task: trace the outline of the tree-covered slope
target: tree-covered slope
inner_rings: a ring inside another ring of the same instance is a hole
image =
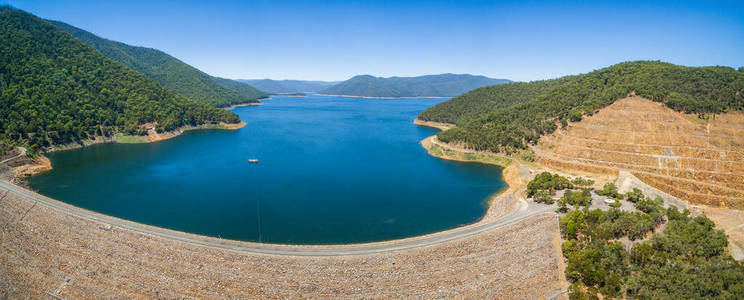
[[[191,100],[163,88],[158,83],[123,65],[104,56],[96,50],[47,22],[23,11],[0,6],[0,92],[0,135],[3,139],[30,146],[32,151],[41,147],[102,135],[109,136],[116,133],[139,134],[145,133],[139,125],[146,123],[157,123],[160,130],[171,130],[181,126],[217,122],[236,123],[240,121],[236,115],[209,105]]]
[[[546,80],[526,83],[522,82],[518,82],[500,85],[487,86],[476,89],[435,106],[422,112],[417,118],[424,120],[435,120],[439,122],[463,125],[464,123],[477,117],[517,103],[524,102],[535,98],[546,90],[559,84],[561,80]]]
[[[580,121],[583,114],[590,114],[634,92],[638,95],[662,103],[675,110],[690,113],[699,113],[703,118],[707,114],[738,110],[744,110],[744,73],[728,67],[686,67],[661,62],[637,61],[623,63],[581,75],[569,76],[553,80],[524,83],[513,83],[475,90],[428,109],[418,116],[423,120],[456,123],[458,127],[438,133],[438,138],[445,142],[464,142],[474,149],[510,152],[536,142],[542,134],[552,133],[560,125],[566,125],[568,121]]]
[[[133,46],[99,37],[89,32],[59,21],[48,21],[59,28],[71,34],[76,38],[88,44],[108,57],[144,74],[159,83],[164,87],[188,98],[220,107],[243,103],[255,102],[259,99],[266,95],[247,84],[225,79],[213,77],[161,51],[149,48]]]
[[[443,97],[448,97],[453,96],[484,86],[506,83],[511,81],[504,79],[494,79],[481,76],[477,76],[465,74],[439,74],[414,77],[392,77],[386,78],[376,77],[369,75],[360,75],[323,90],[319,93],[334,95],[367,96],[365,97],[420,97],[424,96]]]
[[[337,83],[338,82],[320,81],[288,80],[257,79],[256,79],[239,79],[237,80],[251,85],[262,91],[273,94],[309,92],[313,93],[329,87]]]

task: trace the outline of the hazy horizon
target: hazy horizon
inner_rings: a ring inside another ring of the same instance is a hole
[[[196,0],[168,4],[139,1],[126,2],[48,1],[14,1],[0,0],[0,4],[8,4],[46,19],[62,21],[108,39],[161,50],[211,75],[234,79],[252,79],[342,81],[357,75],[367,74],[379,77],[408,77],[447,73],[480,75],[517,81],[530,81],[588,72],[624,61],[639,60],[658,60],[688,66],[722,65],[737,68],[744,64],[744,4],[735,2],[687,2],[662,1],[651,4],[639,2],[557,3],[538,1],[525,3],[513,2],[488,3],[480,2],[340,2],[220,1],[215,5]]]

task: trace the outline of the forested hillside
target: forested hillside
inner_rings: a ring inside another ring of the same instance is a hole
[[[422,112],[417,118],[424,120],[435,120],[439,122],[463,125],[464,123],[477,117],[511,105],[527,101],[535,98],[546,90],[556,86],[562,81],[560,80],[547,80],[526,83],[522,82],[518,82],[500,85],[487,86],[476,89],[435,106]]]
[[[305,92],[317,92],[338,83],[337,82],[323,81],[286,80],[258,79],[238,79],[237,81],[243,82],[251,85],[262,91],[273,94],[277,94]]]
[[[377,97],[420,97],[424,96],[443,97],[451,97],[484,86],[505,83],[511,81],[503,79],[494,79],[481,76],[477,76],[465,74],[441,74],[439,75],[430,75],[414,77],[392,77],[386,78],[376,77],[369,75],[361,75],[353,77],[336,85],[320,91],[321,94]]]
[[[159,50],[142,47],[137,47],[99,37],[91,33],[59,21],[48,21],[96,49],[108,57],[144,74],[159,83],[164,87],[188,98],[220,107],[243,103],[254,102],[266,95],[247,84],[227,79],[213,77]]]
[[[236,123],[240,121],[236,115],[209,105],[191,100],[162,88],[158,83],[119,63],[105,57],[99,52],[49,23],[26,12],[6,7],[0,7],[0,102],[0,132],[3,139],[28,146],[33,151],[42,147],[102,135],[110,136],[116,133],[139,134],[145,133],[139,124],[157,122],[158,130],[172,130],[185,125],[197,125],[209,122],[221,122]]]
[[[675,110],[690,113],[696,113],[705,118],[710,114],[744,109],[744,73],[728,67],[686,67],[661,62],[637,61],[623,63],[581,75],[563,77],[559,79],[526,83],[512,83],[475,90],[428,109],[419,115],[421,120],[456,123],[458,127],[438,133],[438,138],[445,142],[464,142],[474,149],[504,152],[511,152],[536,142],[541,135],[554,132],[560,125],[565,126],[569,121],[578,122],[586,114],[590,114],[634,92],[638,95],[662,103]]]

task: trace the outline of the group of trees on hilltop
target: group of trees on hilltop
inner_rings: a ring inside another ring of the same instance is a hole
[[[654,202],[641,212],[628,212],[612,209],[607,211],[597,210],[573,210],[560,219],[561,232],[565,241],[561,247],[566,260],[566,276],[572,283],[570,289],[571,299],[596,299],[598,293],[605,298],[675,299],[733,299],[744,294],[744,265],[734,260],[725,250],[728,243],[725,232],[715,229],[715,224],[703,215],[692,218],[687,210],[680,212],[674,206],[664,210],[660,201],[644,200],[638,203]],[[619,239],[635,240],[646,239],[633,245],[628,251]],[[663,223],[667,222],[662,234],[651,232]]]
[[[570,121],[580,121],[583,115],[591,114],[634,92],[653,101],[661,102],[672,109],[688,113],[706,114],[738,110],[744,110],[744,74],[729,67],[686,67],[660,62],[640,61],[623,63],[582,75],[569,76],[558,79],[526,83],[513,83],[479,89],[432,107],[418,115],[421,120],[456,123],[457,127],[439,133],[438,138],[445,142],[464,142],[475,149],[510,153],[537,142],[540,136],[555,131],[559,125],[565,126]]]
[[[25,12],[6,7],[0,7],[0,99],[0,133],[3,139],[14,143],[25,144],[33,151],[49,145],[69,142],[94,136],[106,136],[121,132],[129,134],[143,134],[140,124],[156,122],[159,130],[172,130],[181,126],[217,122],[236,123],[240,121],[236,115],[203,103],[196,102],[164,89],[157,83],[119,63],[105,57],[100,53],[50,24]]]
[[[638,189],[622,194],[617,194],[617,188],[611,184],[603,186],[602,193],[615,193],[617,197],[626,199],[632,203],[637,211],[624,211],[613,207],[607,210],[589,209],[591,197],[589,188],[571,191],[573,185],[594,184],[581,178],[570,180],[557,174],[545,172],[535,177],[528,185],[528,192],[535,197],[554,190],[567,189],[562,198],[558,200],[561,211],[566,212],[558,221],[563,240],[562,251],[566,263],[565,276],[572,283],[569,289],[569,299],[596,299],[600,296],[604,299],[626,298],[631,299],[736,299],[744,294],[744,265],[731,257],[726,251],[728,243],[726,234],[721,230],[715,229],[715,224],[703,215],[693,217],[688,210],[680,211],[674,206],[664,209],[664,199],[647,197]],[[574,209],[568,210],[566,204],[572,205]],[[664,224],[663,231],[655,233]]]

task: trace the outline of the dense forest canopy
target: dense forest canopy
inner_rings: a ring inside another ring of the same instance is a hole
[[[188,98],[220,107],[243,103],[257,102],[257,99],[267,97],[264,93],[247,84],[228,79],[213,77],[161,51],[149,48],[133,46],[99,37],[91,33],[59,21],[48,21],[59,28],[71,34],[76,38],[88,44],[109,58],[119,62],[143,74],[156,81],[164,87]]]
[[[540,136],[552,132],[569,121],[580,121],[583,115],[591,114],[634,92],[638,95],[662,103],[675,110],[688,113],[706,114],[740,110],[744,110],[744,74],[729,67],[688,67],[653,61],[637,61],[622,63],[585,74],[550,80],[525,83],[512,83],[478,89],[457,97],[428,109],[418,116],[421,120],[454,123],[459,126],[439,133],[438,138],[445,142],[464,142],[474,149],[509,152],[524,148],[529,144],[537,142]]]
[[[108,136],[116,133],[139,134],[145,133],[139,124],[156,123],[159,130],[172,130],[184,125],[197,125],[210,122],[221,122],[236,123],[240,121],[236,115],[209,105],[191,100],[163,88],[158,83],[123,65],[104,56],[96,50],[47,22],[23,11],[0,6],[0,102],[0,136],[9,142],[27,145],[33,151],[46,146],[69,142],[94,136]]]
[[[443,102],[424,111],[418,116],[419,119],[426,120],[435,120],[439,122],[463,125],[468,121],[485,114],[519,103],[534,99],[546,90],[556,86],[562,81],[559,80],[547,80],[526,83],[522,82],[517,82],[508,84],[487,86],[479,88],[458,96],[448,101]]]
[[[437,75],[429,75],[414,77],[393,77],[385,78],[368,75],[359,75],[328,88],[319,92],[323,94],[336,95],[365,96],[370,97],[419,97],[423,96],[446,97],[454,96],[479,87],[490,85],[506,83],[511,81],[504,79],[494,79],[481,76],[477,76],[466,74],[441,74]]]
[[[283,80],[261,79],[238,79],[238,81],[252,85],[262,91],[273,94],[277,94],[300,93],[309,92],[313,93],[329,87],[338,83],[339,82],[325,81],[316,81],[294,80]]]

